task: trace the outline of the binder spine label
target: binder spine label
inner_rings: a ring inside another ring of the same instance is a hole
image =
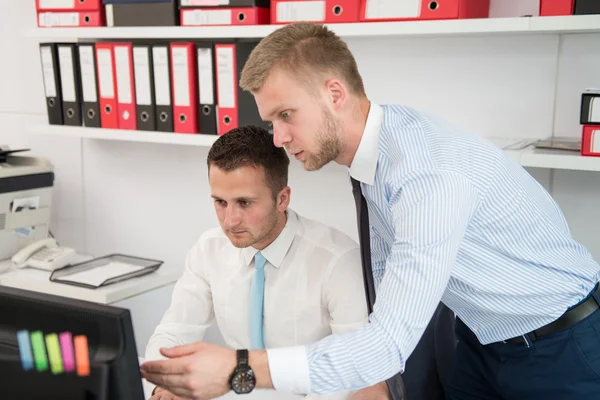
[[[230,46],[225,47],[220,47],[216,49],[217,67],[217,74],[219,78],[218,87],[218,95],[219,107],[224,108],[235,108],[235,84],[234,73],[235,75],[234,66],[234,49]]]
[[[62,94],[64,102],[75,102],[76,100],[75,81],[74,76],[72,50],[71,48],[62,46],[58,48]]]
[[[198,52],[197,56],[198,60],[198,71],[199,93],[199,99],[201,104],[214,104],[213,70],[212,53],[210,48],[198,48]]]
[[[137,104],[150,106],[152,103],[150,86],[151,84],[149,70],[150,65],[149,60],[149,49],[145,47],[136,47],[133,49],[134,67],[134,73],[136,93],[136,98]]]
[[[172,51],[173,63],[174,89],[175,95],[174,104],[177,106],[182,106],[186,107],[190,105],[188,74],[188,54],[186,48],[179,48],[175,47]]]
[[[170,98],[170,87],[169,66],[168,47],[153,47],[153,59],[156,105],[163,106],[170,106],[171,101]]]
[[[41,46],[40,51],[41,56],[45,93],[46,97],[56,97],[56,88],[54,72],[53,58],[52,49],[47,46]]]
[[[97,93],[95,81],[96,78],[93,51],[93,46],[81,46],[79,49],[79,55],[81,75],[82,85],[82,93],[84,102],[97,102]]]
[[[97,53],[99,70],[99,81],[100,93],[101,97],[110,99],[114,98],[114,94],[112,62],[112,57],[110,49],[99,49]]]

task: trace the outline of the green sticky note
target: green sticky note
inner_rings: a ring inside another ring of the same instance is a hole
[[[59,374],[64,372],[62,359],[57,333],[53,333],[46,335],[46,345],[48,352],[49,359],[51,371],[54,374]]]
[[[31,343],[37,371],[46,371],[48,368],[48,360],[46,354],[46,352],[43,335],[41,331],[36,331],[31,333]]]

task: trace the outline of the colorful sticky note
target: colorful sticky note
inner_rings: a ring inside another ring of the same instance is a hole
[[[30,336],[36,368],[39,372],[48,370],[48,361],[44,341],[43,335],[41,331],[32,332]]]
[[[46,336],[46,346],[48,351],[48,355],[49,359],[51,372],[56,375],[64,372],[61,354],[57,333],[52,333],[47,335]]]
[[[32,352],[29,334],[28,330],[22,330],[17,332],[17,338],[19,349],[22,366],[24,370],[31,370],[34,368]]]
[[[71,372],[75,371],[74,348],[73,349],[72,334],[69,332],[64,332],[59,335],[60,345],[62,353],[63,365],[66,372]]]
[[[86,335],[79,335],[74,337],[75,356],[77,368],[77,375],[82,376],[88,376],[90,373],[90,369],[88,347],[88,343]]]

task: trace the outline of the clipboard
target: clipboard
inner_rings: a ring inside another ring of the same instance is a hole
[[[50,281],[92,289],[95,289],[133,278],[145,275],[155,271],[163,264],[163,261],[136,257],[117,253],[70,265],[60,269],[53,271],[50,277]]]

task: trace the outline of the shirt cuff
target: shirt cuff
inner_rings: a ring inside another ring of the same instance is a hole
[[[294,347],[280,348],[267,350],[268,361],[271,378],[275,390],[283,392],[289,392],[299,394],[305,394],[309,393],[310,387],[309,370],[307,354],[304,346],[296,346]]]

